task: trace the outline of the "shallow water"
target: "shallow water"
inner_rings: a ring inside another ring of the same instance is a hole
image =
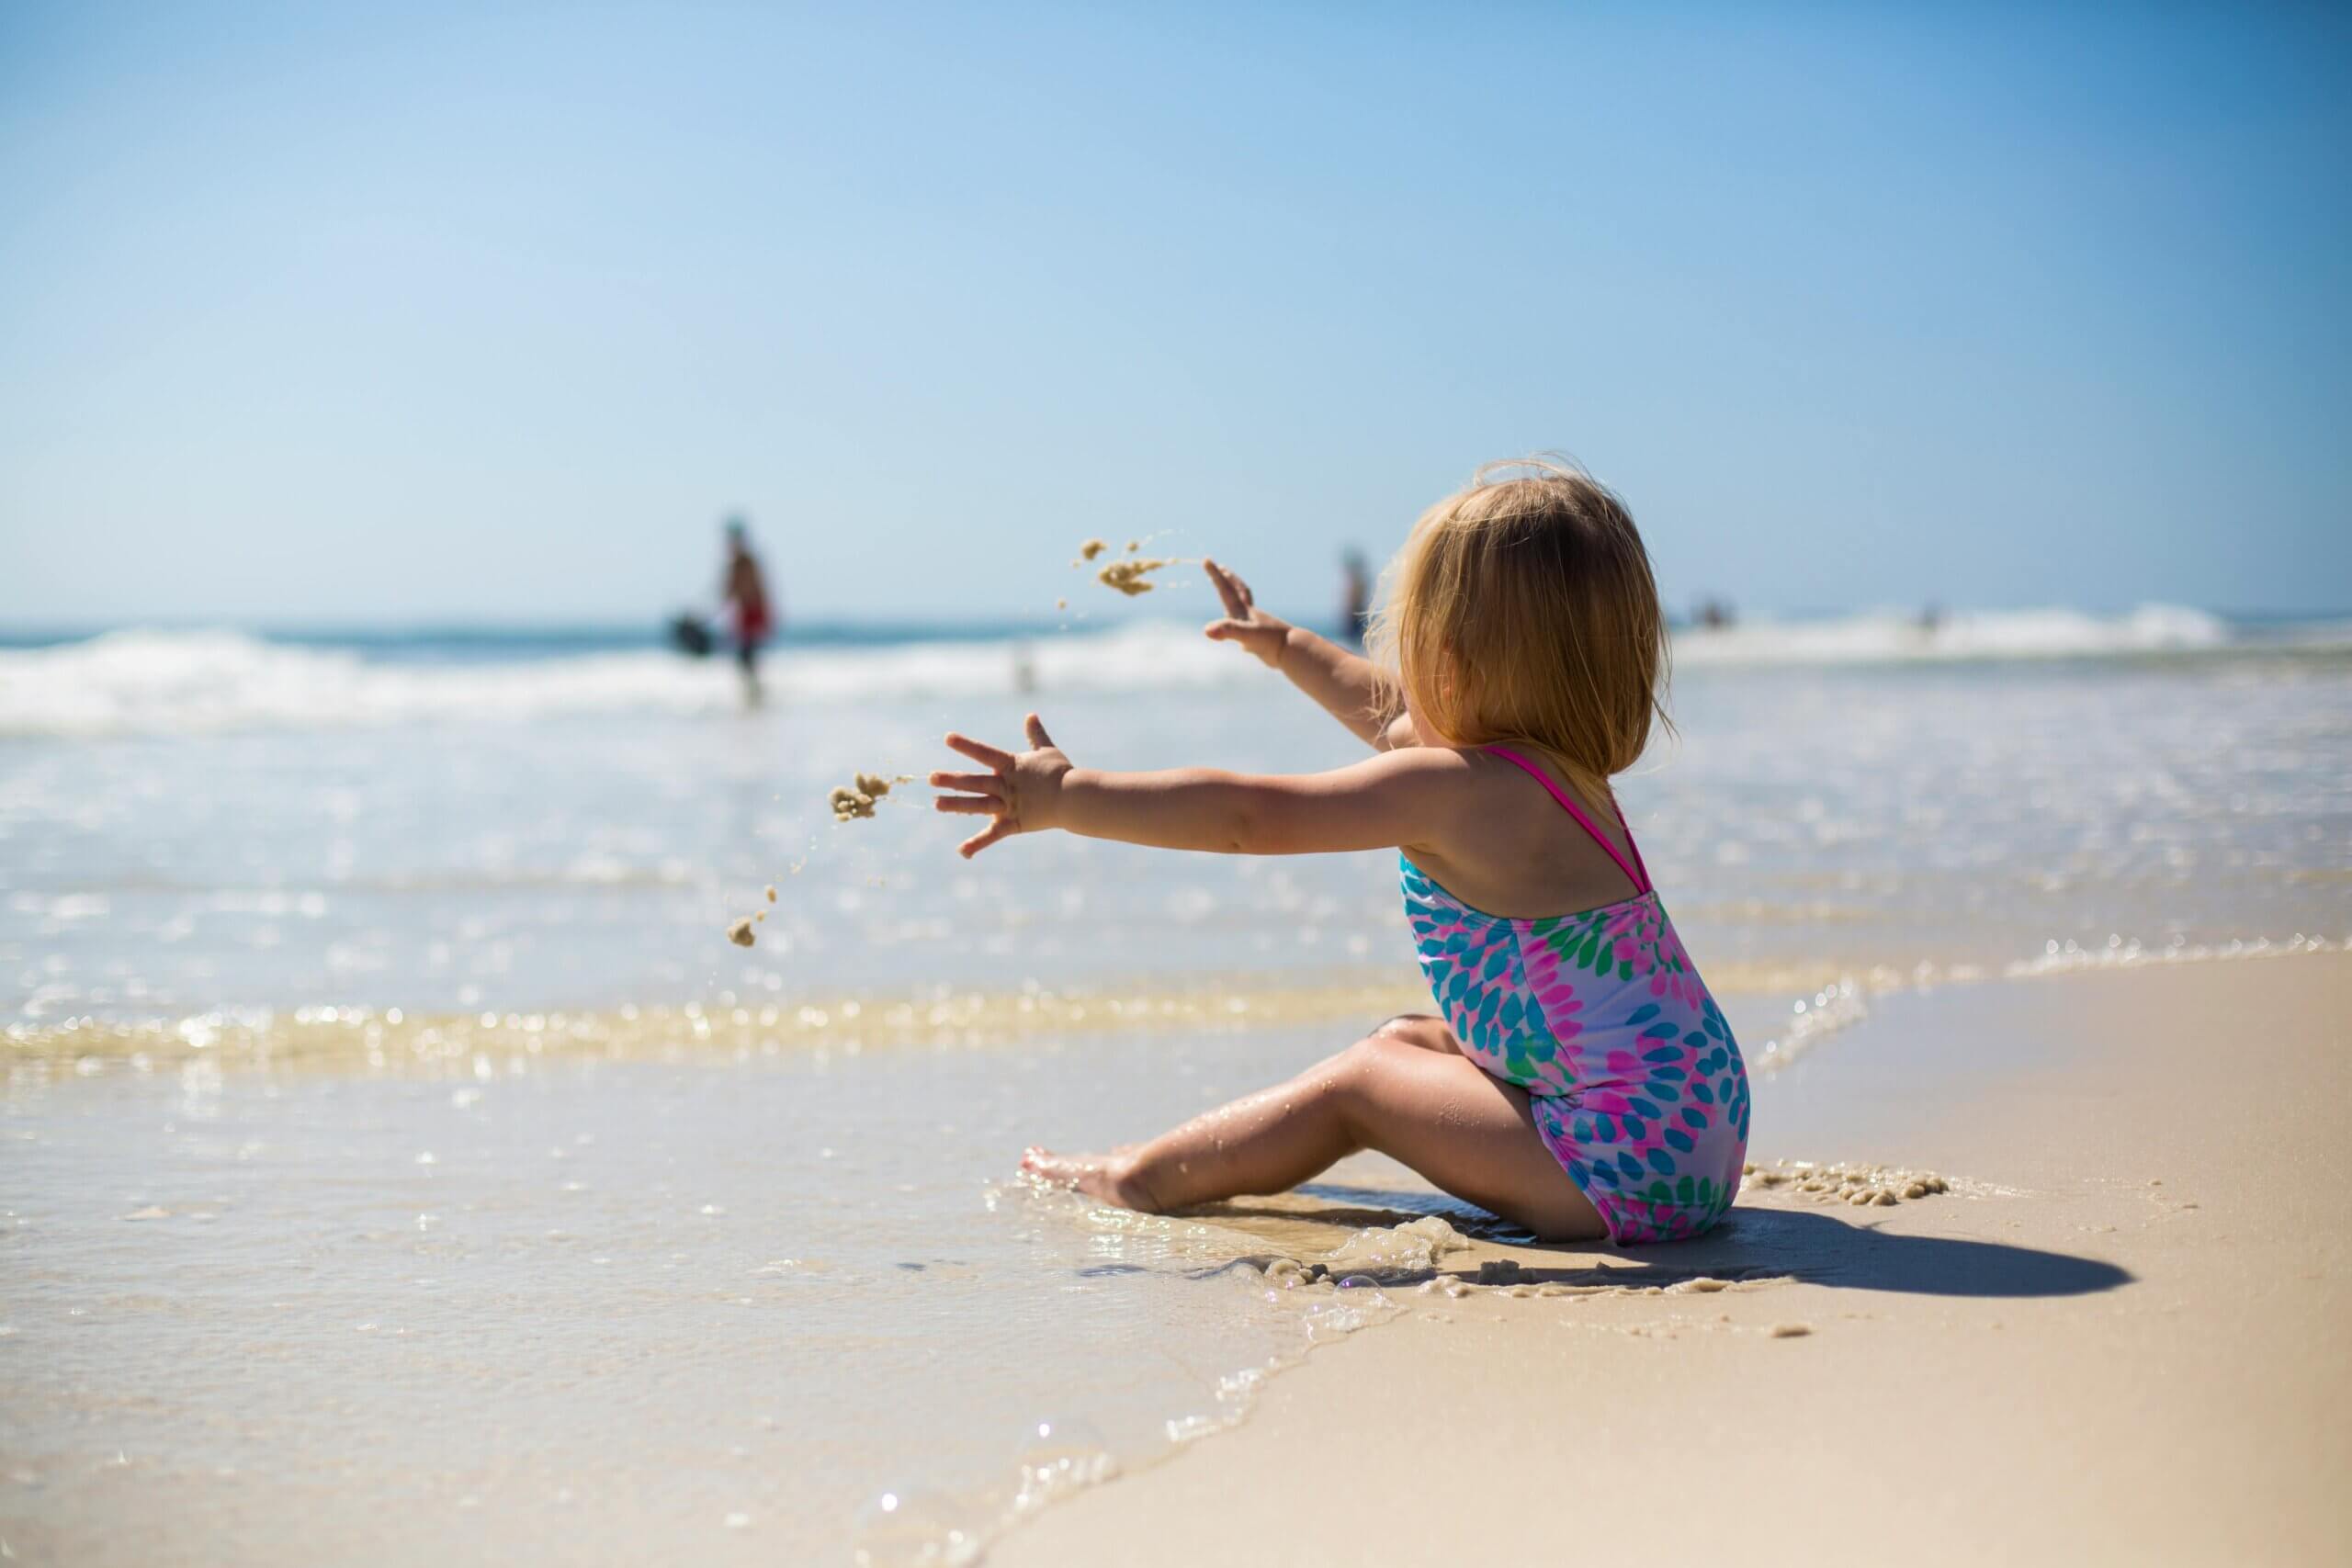
[[[482,1083],[244,1074],[126,1075],[11,1095],[0,1118],[5,1163],[0,1533],[85,1561],[216,1562],[370,1562],[690,1552],[696,1561],[826,1561],[882,1492],[922,1499],[934,1524],[980,1539],[1042,1489],[1138,1461],[1242,1413],[1257,1374],[1385,1308],[1371,1290],[1272,1292],[1254,1269],[1219,1268],[1266,1246],[1240,1228],[1114,1215],[1003,1181],[1007,1153],[1030,1135],[1148,1126],[1168,1102],[1233,1091],[1317,1053],[1309,1039],[1233,1035],[1170,1052],[1135,1039],[1087,1039],[1011,1053],[917,1051],[828,1065],[806,1055],[746,1066],[575,1062]],[[1069,1104],[1081,1078],[1091,1116]]]
[[[929,684],[851,703],[815,686],[750,717],[710,703],[615,703],[608,678],[557,661],[469,706],[456,669],[354,723],[296,702],[228,722],[0,738],[0,1533],[20,1554],[142,1563],[691,1553],[696,1560],[841,1561],[865,1524],[878,1551],[984,1534],[1034,1493],[1151,1456],[1245,1407],[1253,1375],[1386,1310],[1362,1288],[1280,1291],[1236,1258],[1327,1256],[1359,1221],[1345,1192],[1179,1226],[1112,1215],[1002,1183],[1019,1147],[1126,1140],[1297,1068],[1418,997],[1388,856],[1232,862],[1044,837],[956,862],[952,825],[895,796],[873,821],[832,825],[824,792],[859,770],[922,771],[947,725],[1009,738],[1026,705],[993,663],[955,698]],[[2352,662],[2336,651],[2231,652],[2149,659],[1837,667],[1693,663],[1676,693],[1684,739],[1660,748],[1623,792],[1652,868],[1759,1069],[1811,1053],[1758,1096],[1758,1119],[1835,1088],[1839,1027],[1904,984],[2352,933]],[[1090,763],[1305,769],[1347,761],[1347,739],[1242,660],[1117,694],[1041,664],[1037,705],[1066,748]],[[1392,1220],[1430,1201],[1369,1161],[1333,1179],[1390,1197]],[[748,952],[722,936],[773,882],[780,896]]]
[[[16,1022],[355,1002],[418,1011],[531,1010],[1090,987],[1180,990],[1204,977],[1277,987],[1396,975],[1405,949],[1392,855],[1228,861],[1046,836],[958,862],[953,825],[897,796],[871,821],[834,824],[824,795],[860,768],[919,773],[949,757],[936,739],[949,726],[1010,738],[1026,704],[997,696],[775,707],[754,716],[631,714],[0,742],[0,967]],[[1679,928],[1721,989],[1797,995],[1846,973],[2012,963],[2063,944],[2168,946],[2345,932],[2352,880],[2352,656],[1913,668],[1695,670],[1675,693],[1683,739],[1661,741],[1622,794]],[[1060,742],[1087,762],[1143,767],[1205,761],[1274,771],[1342,764],[1353,743],[1272,682],[1243,671],[1233,685],[1113,697],[1082,691],[1036,694]],[[730,920],[767,910],[749,953],[718,940]]]

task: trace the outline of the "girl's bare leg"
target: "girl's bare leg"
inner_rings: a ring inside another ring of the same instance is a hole
[[[1023,1168],[1122,1206],[1159,1213],[1243,1195],[1281,1192],[1309,1179],[1348,1154],[1372,1148],[1401,1161],[1444,1190],[1553,1240],[1593,1239],[1605,1234],[1598,1214],[1535,1132],[1524,1092],[1491,1077],[1462,1055],[1442,1021],[1419,1016],[1396,1020],[1291,1080],[1194,1119],[1141,1145],[1100,1156],[1060,1156],[1035,1148],[1023,1156]]]

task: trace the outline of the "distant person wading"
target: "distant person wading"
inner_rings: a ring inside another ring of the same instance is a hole
[[[744,521],[734,518],[727,525],[728,558],[720,596],[731,620],[739,666],[742,673],[746,703],[755,705],[762,699],[757,666],[759,649],[775,627],[769,593],[759,562],[748,545]]]

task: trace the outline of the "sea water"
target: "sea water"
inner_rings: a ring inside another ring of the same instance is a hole
[[[1371,1160],[1336,1171],[1321,1207],[1149,1221],[1034,1192],[1007,1179],[1021,1146],[1121,1142],[1296,1069],[1417,998],[1390,855],[1227,861],[1040,835],[958,861],[952,821],[902,789],[870,820],[834,824],[824,794],[858,772],[924,773],[947,727],[1009,742],[1032,705],[1085,764],[1302,770],[1348,761],[1353,742],[1252,662],[1151,625],[1091,635],[790,649],[769,664],[769,703],[743,712],[729,670],[627,646],[316,646],[224,633],[130,633],[0,655],[0,1533],[21,1556],[141,1562],[687,1554],[703,1561],[953,1560],[1049,1496],[1240,1419],[1261,1381],[1316,1342],[1400,1310],[1381,1284],[1286,1292],[1251,1263],[1340,1249],[1353,1228],[1434,1212],[1471,1232],[1481,1223]],[[2352,929],[2352,660],[2340,636],[2245,630],[2186,612],[1963,622],[1928,634],[1890,618],[1682,638],[1676,720],[1621,793],[1653,871],[1759,1069],[1758,1122],[1868,1040],[1836,1032],[1893,987],[2339,943]],[[730,946],[725,927],[758,913],[755,947]]]

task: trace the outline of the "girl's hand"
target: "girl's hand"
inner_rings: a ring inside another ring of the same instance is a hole
[[[940,812],[987,815],[994,818],[987,827],[958,846],[958,853],[967,859],[1004,838],[1057,826],[1055,812],[1063,778],[1073,767],[1067,756],[1051,741],[1036,714],[1028,715],[1024,729],[1032,750],[1016,755],[953,732],[945,737],[946,745],[990,769],[989,773],[933,772],[928,782],[942,793],[934,802]]]
[[[1210,624],[1204,634],[1211,639],[1236,642],[1271,668],[1280,669],[1292,626],[1255,605],[1253,593],[1246,582],[1210,558],[1204,561],[1204,569],[1223,601],[1226,617]]]

